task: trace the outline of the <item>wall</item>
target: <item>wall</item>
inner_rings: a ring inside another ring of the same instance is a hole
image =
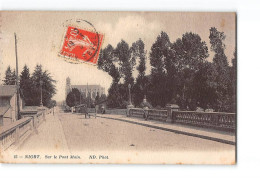
[[[10,97],[0,97],[0,106],[6,106],[10,105]]]
[[[145,118],[144,112],[145,114],[145,111],[147,115],[149,120],[153,120],[166,121],[167,117],[167,110],[160,110],[152,109],[144,110],[140,108],[131,108],[129,112],[129,115],[135,117],[141,118]]]
[[[173,121],[173,123],[179,123],[189,125],[197,126],[207,128],[212,128],[224,130],[233,131],[236,129],[236,114],[234,113],[213,112],[204,112],[186,111],[173,111],[172,117]]]
[[[16,121],[17,119],[16,120],[17,112],[17,104],[16,106],[17,102],[16,95],[15,95],[11,98],[10,102],[11,108],[11,114],[12,122]]]
[[[3,124],[4,126],[9,125],[13,122],[12,114],[12,110],[11,106],[5,114],[4,113],[3,120]]]
[[[107,114],[111,114],[122,115],[126,115],[127,111],[127,109],[106,109],[105,112]]]

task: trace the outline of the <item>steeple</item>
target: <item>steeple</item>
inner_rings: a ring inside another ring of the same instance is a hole
[[[66,82],[65,95],[65,100],[68,94],[71,90],[71,81],[69,77],[66,78]]]
[[[70,85],[71,80],[70,79],[68,76],[66,79],[66,84]]]

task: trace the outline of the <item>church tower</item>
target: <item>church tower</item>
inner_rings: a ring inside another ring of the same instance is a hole
[[[65,99],[67,96],[67,95],[71,90],[71,81],[69,77],[67,77],[66,80],[66,84],[65,95],[66,93]]]

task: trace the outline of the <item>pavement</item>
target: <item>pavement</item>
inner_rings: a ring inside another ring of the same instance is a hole
[[[233,138],[228,135],[222,134],[216,131],[213,135],[210,131],[203,131],[199,133],[199,129],[193,129],[188,127],[180,126],[154,121],[145,121],[141,119],[129,118],[118,115],[97,115],[97,117],[91,116],[91,118],[85,118],[83,114],[60,113],[59,116],[68,146],[70,151],[94,150],[131,150],[135,149],[142,150],[151,150],[155,151],[162,150],[180,150],[184,149],[193,150],[209,150],[232,149],[236,146],[217,141],[211,140],[196,136],[197,135],[206,135],[207,134],[213,138],[214,134],[219,137]],[[196,135],[182,135],[180,130],[185,129],[185,132],[196,132]]]
[[[194,126],[190,126],[186,125],[169,123],[158,121],[153,120],[149,120],[147,121],[141,118],[127,117],[124,115],[103,114],[97,114],[98,117],[116,120],[144,126],[175,133],[189,136],[198,137],[204,139],[210,140],[227,144],[234,145],[236,144],[236,140],[235,133],[231,132],[221,131],[213,129],[208,129]]]
[[[89,118],[85,119],[84,114],[66,113],[57,109],[55,115],[51,114],[46,115],[46,121],[39,126],[38,132],[33,134],[17,149],[15,153],[22,157],[18,162],[31,163],[131,163],[168,164],[172,163],[179,164],[234,164],[235,160],[236,146],[223,141],[235,142],[235,137],[228,133],[196,128],[160,122],[161,121],[147,121],[137,118],[129,118],[125,116],[117,115],[98,114],[96,118],[92,116]],[[41,159],[25,159],[26,155],[39,155]],[[57,159],[53,158],[56,154]],[[93,159],[93,156],[98,157]]]
[[[69,152],[63,129],[56,110],[54,115],[51,113],[46,115],[46,121],[43,121],[38,128],[36,132],[31,135],[17,150],[17,151],[22,152],[31,153],[33,154],[36,150],[37,152],[38,153],[43,153],[47,151],[49,152],[47,153],[61,153],[59,152],[65,153],[69,153]]]

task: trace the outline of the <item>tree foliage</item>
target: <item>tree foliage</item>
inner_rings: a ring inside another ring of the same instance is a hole
[[[115,57],[119,64],[119,71],[121,78],[123,78],[124,85],[125,84],[129,84],[133,85],[134,79],[132,75],[133,69],[134,64],[135,66],[135,58],[131,58],[131,54],[130,49],[128,43],[123,40],[120,40],[122,41],[118,43],[117,46],[114,51]]]
[[[115,62],[116,61],[114,52],[114,48],[109,44],[106,48],[100,51],[100,53],[98,63],[98,68],[101,69],[109,74],[112,78],[113,79],[113,83],[118,83],[120,79],[120,76],[118,67],[116,67]]]
[[[161,32],[154,43],[153,44],[151,48],[150,54],[151,74],[151,78],[150,76],[151,81],[147,95],[148,100],[150,100],[153,106],[159,106],[161,107],[165,105],[167,100],[169,97],[167,92],[166,91],[168,86],[167,85],[167,79],[166,62],[170,60],[169,58],[171,43],[169,37],[166,32]]]
[[[19,81],[20,93],[25,102],[26,107],[27,106],[38,106],[40,105],[41,97],[41,88],[42,87],[42,91],[42,95],[43,105],[48,107],[52,107],[54,103],[52,99],[53,95],[56,94],[56,87],[55,85],[56,81],[55,81],[47,70],[43,71],[41,65],[36,65],[35,69],[32,75],[30,75],[30,71],[27,65],[25,65],[19,77]],[[4,81],[4,85],[14,85],[16,80],[16,77],[15,70],[11,70],[10,66],[9,66],[6,71],[5,79],[2,81]],[[42,86],[40,85],[40,81],[42,81]]]
[[[146,55],[145,46],[144,42],[140,39],[139,40],[133,43],[131,49],[132,56],[133,60],[131,60],[136,62],[139,61],[139,65],[136,68],[138,72],[138,77],[137,75],[136,81],[132,89],[133,97],[133,103],[139,105],[142,101],[144,97],[147,93],[148,87],[149,82],[147,76],[145,76],[146,64]]]
[[[82,98],[82,94],[80,92],[77,88],[72,88],[71,92],[69,92],[66,98],[66,103],[69,107],[73,107],[74,106],[79,105]]]
[[[24,100],[26,106],[32,106],[34,102],[33,96],[32,95],[34,91],[32,87],[33,87],[33,82],[30,75],[29,69],[26,64],[23,68],[23,71],[21,72],[20,79],[20,88],[21,94]]]
[[[42,101],[44,106],[51,106],[51,100],[54,94],[56,94],[56,87],[55,85],[56,81],[55,81],[47,70],[43,71],[42,66],[43,65],[36,65],[36,66],[33,73],[31,78],[32,82],[32,92],[33,100],[32,105],[36,105],[36,106],[40,105],[41,91],[42,89]],[[42,81],[42,86],[41,84]]]
[[[210,30],[210,34],[209,38],[210,38],[211,49],[215,54],[213,58],[213,67],[212,73],[214,73],[214,78],[210,80],[215,84],[214,92],[215,91],[216,92],[217,102],[215,108],[219,111],[230,111],[231,106],[230,104],[232,96],[229,93],[229,87],[231,83],[230,73],[230,69],[228,63],[227,58],[224,52],[225,50],[225,45],[223,41],[225,40],[225,36],[223,32],[219,32],[214,26]]]
[[[187,32],[173,42],[171,42],[167,32],[161,32],[157,37],[155,41],[152,45],[147,60],[144,42],[140,39],[135,42],[130,46],[123,39],[118,43],[115,49],[110,45],[101,51],[98,64],[98,68],[108,73],[114,79],[108,92],[107,102],[109,107],[115,108],[120,107],[125,107],[128,103],[128,85],[131,84],[131,92],[133,100],[135,106],[142,106],[142,101],[145,95],[147,96],[147,101],[151,102],[152,106],[159,108],[164,107],[168,103],[175,103],[179,105],[182,110],[195,110],[199,107],[204,109],[211,108],[217,111],[235,112],[236,108],[236,52],[234,52],[234,57],[232,60],[232,66],[229,66],[227,58],[225,54],[225,34],[213,27],[209,30],[210,50],[214,52],[214,56],[212,60],[208,59],[209,55],[207,44],[203,41],[199,35],[192,32]],[[150,62],[150,75],[146,74],[148,59]],[[133,73],[136,68],[138,75],[134,80]]]
[[[11,70],[11,68],[12,67],[8,66],[7,71],[6,69],[4,80],[3,79],[4,85],[15,85],[16,83],[16,75],[15,70]]]
[[[194,106],[195,107],[201,92],[201,87],[204,81],[201,75],[206,73],[205,68],[206,67],[205,63],[206,59],[209,55],[207,46],[205,41],[202,41],[199,35],[190,32],[183,34],[182,38],[177,39],[173,44],[171,49],[172,49],[172,60],[167,64],[168,68],[167,72],[169,73],[168,78],[176,82],[175,86],[177,87],[176,89],[172,88],[172,89],[179,97],[180,102],[180,106],[185,109],[194,110]],[[178,96],[172,96],[175,98]]]

